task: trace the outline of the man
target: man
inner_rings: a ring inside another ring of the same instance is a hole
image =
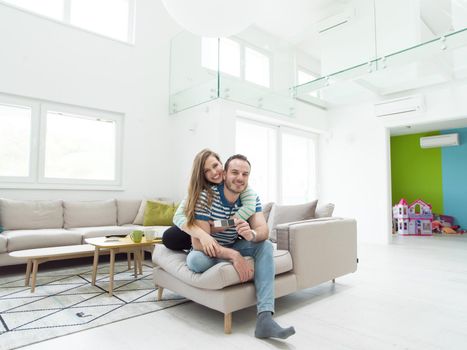
[[[209,257],[203,252],[200,244],[194,238],[193,243],[194,249],[188,254],[187,261],[188,267],[193,271],[200,273],[205,271],[222,260],[230,260],[239,275],[241,281],[245,282],[254,277],[257,301],[257,320],[255,332],[255,336],[259,338],[268,338],[272,337],[284,339],[295,333],[294,327],[284,328],[280,327],[272,318],[274,310],[274,278],[275,274],[273,256],[273,248],[271,243],[268,239],[269,232],[262,210],[259,198],[256,198],[256,213],[251,216],[248,222],[235,218],[235,227],[228,228],[221,232],[211,234],[219,244],[216,250],[215,257]],[[241,206],[240,194],[247,186],[251,167],[249,161],[245,156],[237,154],[229,158],[225,164],[224,183],[213,187],[214,197],[209,201],[206,191],[202,193],[196,207],[195,214],[195,224],[206,232],[210,232],[210,220],[229,219]],[[254,272],[243,256],[253,256],[255,263]]]

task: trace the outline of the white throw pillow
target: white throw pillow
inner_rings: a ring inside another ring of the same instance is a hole
[[[280,224],[291,222],[311,219],[315,218],[315,212],[318,200],[314,200],[314,201],[307,203],[296,205],[281,205],[275,204],[272,208],[271,212],[269,216],[268,225],[270,233],[269,237],[273,242],[277,242],[277,235],[276,226]]]

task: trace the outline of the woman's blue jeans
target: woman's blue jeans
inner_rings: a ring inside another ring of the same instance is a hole
[[[243,256],[251,256],[254,260],[254,282],[256,290],[257,304],[257,310],[258,314],[264,311],[274,312],[274,285],[275,267],[273,257],[273,246],[269,240],[258,242],[252,242],[245,240],[237,240],[230,248],[238,251]],[[187,257],[187,264],[189,269],[197,273],[201,273],[207,270],[216,264],[225,260],[216,258],[212,258],[206,255],[201,251],[192,250]]]

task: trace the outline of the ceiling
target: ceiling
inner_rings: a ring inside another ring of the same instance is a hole
[[[257,27],[296,46],[301,47],[314,56],[319,57],[318,31],[316,29],[317,23],[344,10],[351,0],[260,0],[261,9],[264,9],[258,17],[255,23]]]
[[[467,35],[462,35],[465,44],[452,47],[453,38],[446,39],[448,50],[440,50],[441,45],[426,45],[415,50],[404,50],[458,30],[467,27],[467,0],[271,0],[259,0],[262,11],[255,22],[255,26],[272,37],[291,44],[297,52],[303,53],[310,65],[305,67],[319,77],[331,77],[328,84],[323,80],[304,86],[298,93],[299,97],[308,102],[326,108],[375,97],[389,98],[394,94],[410,91],[425,87],[444,84],[467,77]],[[363,67],[369,60],[384,56],[391,56],[383,65],[383,69],[375,70]],[[335,26],[320,35],[319,30],[327,27],[327,23],[337,23],[344,16],[351,25],[334,31]],[[308,101],[308,94],[315,94],[319,92],[319,101]],[[349,69],[362,64],[363,68]],[[400,55],[394,56],[390,54],[399,51]],[[399,29],[395,28],[396,23],[403,26]],[[332,40],[338,44],[328,45]]]
[[[261,11],[255,22],[256,27],[290,43],[319,60],[321,56],[318,29],[319,23],[344,12],[364,7],[370,8],[368,13],[375,14],[378,21],[378,9],[384,13],[384,1],[388,2],[392,7],[399,6],[403,7],[403,11],[410,11],[412,0],[399,1],[385,0],[346,0],[259,0]],[[467,0],[417,0],[419,8],[419,16],[415,16],[423,29],[423,39],[428,40],[442,35],[455,29],[460,26],[465,27],[462,23],[456,23],[452,16],[455,12],[457,18],[461,18],[461,22],[467,17]],[[368,28],[374,28],[373,24]]]

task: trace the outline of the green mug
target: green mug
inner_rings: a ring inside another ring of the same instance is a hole
[[[139,243],[143,240],[142,239],[144,232],[141,230],[135,230],[130,233],[130,237],[133,242],[135,243]]]

